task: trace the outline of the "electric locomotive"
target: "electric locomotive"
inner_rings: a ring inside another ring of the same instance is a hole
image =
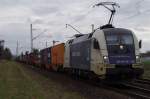
[[[64,67],[65,69],[69,69],[75,74],[80,75],[84,74],[89,75],[95,75],[101,78],[121,78],[119,77],[136,78],[141,77],[144,71],[143,69],[143,65],[141,63],[140,50],[142,41],[138,41],[138,40],[133,31],[127,29],[121,28],[116,28],[111,24],[112,22],[113,16],[115,12],[115,6],[118,4],[111,2],[104,2],[94,5],[97,6],[101,5],[103,6],[112,12],[109,22],[105,25],[95,30],[91,33],[87,34],[81,34],[75,35],[75,39],[72,39],[68,41],[65,45],[65,58]],[[111,5],[113,9],[113,10],[107,7],[107,5]]]

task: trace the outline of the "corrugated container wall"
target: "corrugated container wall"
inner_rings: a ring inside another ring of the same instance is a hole
[[[64,55],[65,47],[64,43],[63,43],[56,45],[51,48],[51,56],[52,56],[51,60],[52,64],[52,68],[55,70],[59,70],[58,69],[63,67],[64,61]]]

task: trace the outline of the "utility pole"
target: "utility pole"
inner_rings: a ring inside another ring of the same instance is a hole
[[[94,24],[90,25],[92,26],[92,32],[94,32]]]
[[[53,41],[53,45],[54,47],[55,43],[60,42],[58,41],[53,40],[52,43]]]
[[[33,50],[33,28],[31,23],[30,26],[31,31],[30,29],[31,37],[31,53]]]
[[[19,49],[18,51],[19,47],[19,42],[17,41],[16,53],[16,56],[18,56],[18,53]]]
[[[46,40],[46,49],[48,46],[47,42],[48,43]]]
[[[33,41],[39,37],[48,30],[45,29],[42,33],[41,31],[41,33],[34,37],[33,34],[33,30],[35,30],[37,29],[33,29],[33,25],[31,24],[30,23],[30,28],[31,40],[31,53],[33,50]]]

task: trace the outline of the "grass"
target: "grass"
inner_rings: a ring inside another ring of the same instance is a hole
[[[14,62],[10,62],[2,61],[2,63],[0,63],[0,99],[41,99],[45,97],[43,97],[41,92],[37,90],[38,87],[34,81],[32,81],[32,79],[27,75],[25,73],[19,65]]]
[[[0,61],[0,99],[85,99],[88,97],[76,91],[77,90],[70,89],[70,87],[66,88],[65,86],[68,84],[63,85],[56,81],[51,78],[46,77],[30,69],[26,68],[20,64],[15,62],[9,61]],[[145,73],[144,76],[145,78],[149,78],[150,80],[150,61],[146,61],[148,62],[144,62]],[[106,93],[109,97],[107,90]],[[84,91],[88,91],[88,88],[87,90]],[[102,91],[97,91],[99,92],[103,91],[101,90]],[[69,83],[67,82],[66,82],[64,83]]]
[[[29,70],[26,68],[15,62],[7,61],[0,61],[0,99],[84,99],[83,96],[78,93],[72,91],[66,90],[63,87],[47,78],[37,73],[32,72],[34,71]]]
[[[149,79],[150,79],[150,61],[145,61],[143,62],[144,66],[144,73],[143,77]]]

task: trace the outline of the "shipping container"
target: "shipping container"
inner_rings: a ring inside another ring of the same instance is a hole
[[[62,43],[57,45],[56,45],[51,48],[51,53],[52,59],[51,57],[52,61],[51,59],[52,65],[53,70],[57,71],[58,70],[62,68],[63,68],[64,60],[64,54],[65,48],[64,43]]]
[[[30,53],[29,56],[29,64],[36,66],[39,66],[40,64],[40,60],[38,52],[37,54],[33,53]]]
[[[31,52],[29,55],[29,59],[28,60],[30,65],[34,64],[33,63],[33,54]]]
[[[51,69],[51,47],[44,49],[40,51],[41,62],[41,66],[47,69]]]
[[[43,67],[44,69],[45,65],[45,49],[42,49],[40,52],[40,59],[41,67]]]

